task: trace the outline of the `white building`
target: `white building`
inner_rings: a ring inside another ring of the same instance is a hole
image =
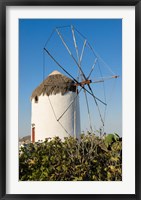
[[[32,109],[31,116],[31,142],[35,142],[39,140],[45,140],[45,138],[51,138],[55,136],[59,136],[62,139],[71,135],[78,138],[80,134],[80,119],[79,102],[79,98],[77,94],[77,87],[75,86],[73,81],[69,78],[63,75],[59,72],[58,71],[54,71],[33,91],[31,98]]]

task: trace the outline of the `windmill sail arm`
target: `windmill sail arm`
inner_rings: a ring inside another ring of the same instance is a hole
[[[107,104],[95,96],[92,90],[92,89],[89,90],[92,92],[89,92],[89,91],[85,89],[87,92],[93,96],[94,100],[97,100],[106,106]],[[90,87],[91,89],[90,85],[88,85],[89,89]]]
[[[74,44],[77,56],[78,61],[80,62],[79,58],[78,47],[76,41],[74,30],[73,26],[71,26],[72,33],[73,39]]]
[[[104,79],[104,77],[98,80],[92,81],[90,82],[93,83],[97,83],[107,81],[105,80],[116,79],[120,77],[117,75],[113,75],[115,76],[105,77]]]
[[[85,90],[84,89],[84,93],[86,101],[87,108],[89,120],[90,128],[91,132],[93,132],[91,120],[90,110],[89,107],[87,95]]]
[[[78,67],[81,73],[85,80],[87,79],[81,67],[80,68],[80,64],[78,63],[73,55],[70,50],[63,38],[61,34],[58,30],[59,29],[56,29],[57,33],[59,36],[62,42],[70,55]]]
[[[104,123],[100,110],[96,99],[97,99],[94,94],[89,84],[88,86],[93,95],[94,100],[98,110],[102,124],[104,127]],[[106,103],[105,106],[107,105]],[[100,99],[100,101],[101,101],[101,100]]]
[[[45,47],[44,49],[46,52],[57,65],[68,75],[76,82],[79,83],[73,76],[62,67],[59,63],[50,53]]]
[[[87,44],[87,46],[92,52],[94,56],[95,56],[103,62],[108,70],[114,75],[115,75],[115,74],[107,64],[108,63],[105,63],[103,59],[98,55],[99,54],[95,52],[95,51],[89,42],[87,40],[86,46]],[[74,27],[74,28],[81,37],[86,40],[86,38],[80,31],[75,28],[77,27]]]
[[[87,40],[85,38],[84,42],[81,54],[80,59],[80,64],[82,62],[82,58],[84,53],[84,48],[85,50]]]
[[[97,58],[96,58],[90,72],[87,79],[89,79],[89,78],[91,75],[95,67],[97,60]]]

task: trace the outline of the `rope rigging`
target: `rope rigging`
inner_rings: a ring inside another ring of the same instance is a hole
[[[63,125],[61,123],[58,119],[57,121],[57,117],[52,104],[50,99],[48,95],[48,99],[53,112],[54,116],[56,120],[64,130],[69,136],[70,136],[70,135]]]

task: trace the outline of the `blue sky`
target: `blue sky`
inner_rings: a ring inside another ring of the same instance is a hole
[[[99,62],[97,62],[91,76],[91,80],[98,80],[101,75],[100,71],[102,72],[102,76],[107,77],[111,76],[114,74],[121,76],[117,79],[108,80],[103,83],[92,84],[92,88],[95,95],[105,102],[104,87],[106,92],[106,101],[107,105],[105,121],[105,130],[107,133],[116,132],[120,135],[122,135],[122,19],[46,19],[20,19],[19,22],[19,137],[31,134],[30,133],[31,121],[31,104],[30,97],[34,89],[42,82],[45,77],[54,70],[57,70],[66,75],[51,59],[43,50],[44,46],[50,51],[60,64],[76,78],[77,77],[78,69],[76,65],[65,48],[56,32],[55,32],[46,46],[45,44],[54,28],[58,27],[72,25],[83,34],[94,49],[100,56]],[[81,127],[83,131],[89,130],[89,123],[83,90],[80,94]],[[95,60],[95,58],[91,51],[87,46],[84,52],[84,55],[82,61],[82,68],[85,74],[88,75]],[[93,128],[99,129],[100,125],[100,118],[93,99],[90,95],[88,95],[89,105],[90,103],[91,116],[93,123]],[[67,44],[71,50],[75,58],[77,59],[70,28],[59,29]],[[80,56],[84,40],[76,30],[75,34]],[[98,102],[102,114],[103,116],[105,107],[100,103]],[[45,71],[43,74],[43,67]]]

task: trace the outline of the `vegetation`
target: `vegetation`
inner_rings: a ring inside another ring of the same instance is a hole
[[[41,143],[31,143],[26,146],[20,148],[19,157],[19,179],[22,181],[85,181],[122,181],[122,139],[116,134],[110,134],[101,139],[93,134],[88,133],[87,135],[82,134],[80,140],[76,139],[72,137],[66,138],[62,142],[58,136],[52,139],[46,139],[46,141]]]

